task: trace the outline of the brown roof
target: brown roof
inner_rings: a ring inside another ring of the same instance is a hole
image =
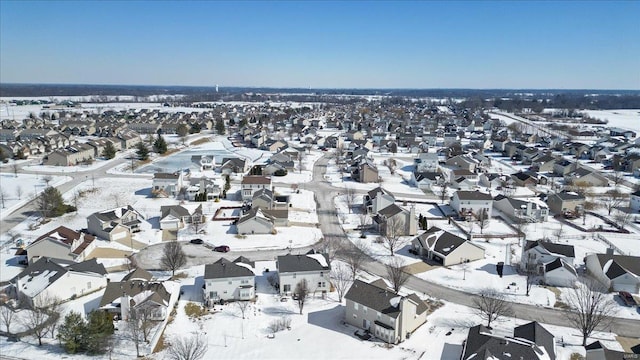
[[[46,238],[53,238],[58,240],[67,245],[71,246],[75,240],[78,240],[84,234],[84,242],[71,252],[77,254],[81,254],[84,250],[91,242],[95,240],[95,237],[92,235],[75,231],[64,226],[60,226],[52,230],[36,239],[34,243],[42,240]],[[57,233],[60,236],[52,236]]]
[[[271,184],[271,179],[270,177],[262,176],[245,176],[244,178],[243,176],[242,184]]]

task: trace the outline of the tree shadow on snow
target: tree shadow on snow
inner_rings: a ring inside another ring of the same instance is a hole
[[[181,285],[180,289],[181,293],[181,300],[194,301],[203,301],[203,295],[202,291],[204,283],[204,276],[196,276],[193,284],[185,284]]]

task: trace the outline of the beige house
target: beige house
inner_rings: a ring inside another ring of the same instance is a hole
[[[574,211],[583,205],[585,201],[585,197],[574,192],[569,192],[563,191],[563,192],[552,194],[547,198],[547,204],[551,212],[558,214],[562,213],[566,211]]]
[[[80,262],[85,260],[87,255],[94,249],[96,245],[94,236],[73,230],[63,226],[59,226],[38,238],[26,247],[28,262],[33,263],[42,257],[46,257],[71,261]]]
[[[253,175],[251,176],[244,176],[241,183],[241,193],[242,199],[246,201],[252,199],[254,193],[261,189],[271,189],[271,178],[266,176],[257,176]]]
[[[428,305],[415,294],[404,296],[399,295],[389,288],[383,279],[379,279],[369,283],[356,279],[345,296],[346,305],[345,312],[345,321],[351,325],[367,331],[372,335],[386,342],[397,344],[410,337],[413,332],[426,322]]]
[[[63,149],[57,150],[51,153],[44,158],[43,163],[44,165],[63,166],[69,166],[76,165],[85,161],[94,159],[94,148],[85,144],[74,144],[74,145]]]
[[[130,241],[132,233],[139,232],[140,230],[139,226],[144,218],[141,214],[130,206],[116,208],[94,213],[87,218],[88,227],[88,232],[100,238],[112,241],[119,240]]]
[[[454,265],[484,259],[486,250],[482,247],[460,237],[436,227],[432,227],[424,233],[418,236],[412,240],[412,249],[420,255],[440,263],[444,266]]]

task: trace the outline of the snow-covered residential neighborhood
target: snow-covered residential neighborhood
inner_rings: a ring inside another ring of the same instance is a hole
[[[11,116],[2,115],[0,147],[5,154],[0,172],[2,195],[0,251],[0,359],[99,358],[197,359],[176,355],[186,347],[197,348],[201,359],[551,359],[611,359],[637,355],[640,339],[640,114],[636,111],[583,110],[580,115],[594,120],[610,116],[612,127],[588,123],[572,128],[577,118],[551,108],[534,115],[529,111],[486,110],[424,99],[396,103],[358,96],[342,103],[227,101],[171,106],[152,100],[138,102],[122,97],[107,103],[93,103],[87,98],[53,99],[78,103],[73,106],[58,106],[42,100],[2,99]],[[98,341],[77,340],[80,325]],[[588,326],[580,326],[581,315],[593,315]],[[555,118],[566,127],[550,127]],[[64,163],[48,161],[65,155]]]

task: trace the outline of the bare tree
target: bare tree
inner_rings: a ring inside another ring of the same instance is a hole
[[[622,229],[623,229],[630,223],[632,218],[632,214],[627,212],[619,211],[614,215],[614,217],[615,223]]]
[[[530,296],[530,291],[535,283],[535,280],[537,275],[535,271],[535,264],[531,264],[527,263],[525,272],[526,278],[526,296]]]
[[[296,301],[299,309],[300,315],[302,315],[303,309],[304,306],[310,291],[307,280],[303,279],[299,282],[298,282],[295,288],[295,292],[294,293],[296,297]]]
[[[14,161],[11,166],[15,177],[17,178],[18,177],[19,167],[16,161]]]
[[[444,204],[445,201],[448,197],[448,184],[445,180],[441,185],[440,191],[439,191],[437,195],[438,195],[440,199],[442,204]]]
[[[553,235],[556,237],[556,241],[559,242],[562,238],[565,232],[563,223],[560,223],[560,227],[557,229],[553,231]]]
[[[22,236],[21,233],[18,232],[12,229],[6,233],[6,235],[11,243],[13,244],[14,243]]]
[[[603,205],[607,210],[609,215],[611,215],[612,210],[617,207],[621,206],[625,199],[624,194],[617,189],[608,190],[605,194],[606,195],[602,200]]]
[[[384,165],[387,167],[390,172],[391,175],[394,175],[397,167],[397,163],[395,159],[391,158],[388,159],[384,161]]]
[[[339,298],[339,302],[342,302],[343,295],[345,295],[351,284],[353,279],[350,269],[346,266],[338,265],[334,265],[329,275],[331,282],[337,293]]]
[[[526,229],[528,225],[523,216],[518,216],[516,221],[514,225],[515,225],[518,235],[519,242],[522,243],[526,237]]]
[[[401,287],[406,283],[409,278],[410,274],[405,270],[407,270],[403,260],[397,257],[393,257],[389,263],[385,265],[386,269],[386,273],[389,280],[395,292],[398,293]]]
[[[477,221],[480,228],[480,232],[481,234],[483,233],[483,229],[489,224],[489,218],[487,212],[487,211],[484,207],[480,212],[477,217]]]
[[[404,220],[400,218],[396,217],[391,217],[386,219],[384,223],[383,230],[383,238],[385,247],[390,251],[390,255],[393,256],[395,252],[406,244],[407,239],[403,237],[405,226]]]
[[[127,324],[127,333],[130,339],[134,342],[136,350],[137,357],[140,357],[140,342],[142,341],[141,334],[142,336],[142,331],[139,324],[138,320],[133,317],[129,317]]]
[[[619,170],[616,170],[611,173],[611,180],[612,180],[615,187],[616,187],[622,183],[624,179],[624,172],[623,172]]]
[[[586,218],[588,211],[591,211],[596,209],[597,208],[597,204],[595,202],[591,201],[585,201],[583,204],[582,213],[583,223],[581,224],[586,225]]]
[[[359,240],[352,242],[354,246],[348,249],[344,249],[340,254],[347,264],[351,271],[352,279],[355,279],[358,269],[359,271],[367,259],[369,251],[370,251],[369,246],[364,242]]]
[[[364,238],[365,236],[364,232],[366,228],[370,221],[370,216],[365,212],[367,211],[364,211],[358,214],[358,216],[360,229],[361,233],[361,237]]]
[[[153,310],[151,306],[143,306],[145,305],[134,308],[130,312],[130,317],[134,319],[137,327],[138,327],[144,341],[147,342],[150,334],[156,322],[152,319],[153,315]]]
[[[327,255],[329,262],[332,262],[335,258],[337,254],[341,251],[342,247],[339,239],[333,236],[329,236],[324,239],[323,244],[323,253]]]
[[[205,218],[193,218],[189,226],[190,228],[194,233],[194,234],[198,234],[202,232],[203,231],[206,224],[203,220]]]
[[[348,212],[351,213],[352,209],[355,205],[356,195],[355,189],[351,186],[347,186],[346,188],[345,186],[345,196],[348,209]]]
[[[300,173],[303,169],[304,171],[304,166],[303,162],[306,156],[305,152],[304,151],[300,151],[299,153],[298,151],[297,161],[298,159],[298,166],[297,166]]]
[[[565,310],[564,315],[569,323],[580,331],[583,337],[582,345],[585,346],[588,338],[597,327],[605,328],[610,323],[612,317],[615,313],[614,303],[608,298],[607,289],[598,283],[590,279],[584,279],[585,281],[569,291],[565,299],[569,308]]]
[[[208,345],[206,337],[199,335],[194,336],[180,337],[171,339],[171,345],[168,349],[168,354],[171,360],[199,360],[204,358],[208,349]]]
[[[166,270],[171,270],[173,275],[175,275],[175,271],[186,264],[187,260],[186,255],[182,249],[181,244],[175,241],[171,241],[166,243],[163,249],[163,254],[160,260],[161,267]]]
[[[47,188],[48,187],[50,186],[50,183],[53,179],[51,175],[46,175],[42,177],[43,182],[45,182]]]
[[[5,304],[1,304],[3,305],[0,305],[0,320],[5,327],[7,333],[10,333],[10,330],[11,324],[15,315],[15,311]]]
[[[511,316],[513,313],[511,306],[506,300],[504,295],[491,288],[482,289],[478,296],[473,298],[473,302],[476,312],[482,319],[487,321],[487,327],[491,329],[491,323],[504,316]]]
[[[17,186],[15,190],[15,192],[18,198],[18,200],[21,200],[21,198],[23,194],[23,190],[21,186]]]
[[[39,346],[42,346],[42,339],[48,331],[47,321],[56,321],[60,314],[53,312],[48,309],[58,301],[56,299],[50,296],[45,296],[43,297],[38,297],[33,299],[30,307],[27,311],[27,314],[22,319],[23,326],[30,330],[34,337],[38,339]],[[48,319],[51,317],[56,317],[53,319]]]
[[[245,314],[249,306],[249,301],[236,301],[235,303],[239,310],[240,310],[242,317],[242,319],[245,319]]]

